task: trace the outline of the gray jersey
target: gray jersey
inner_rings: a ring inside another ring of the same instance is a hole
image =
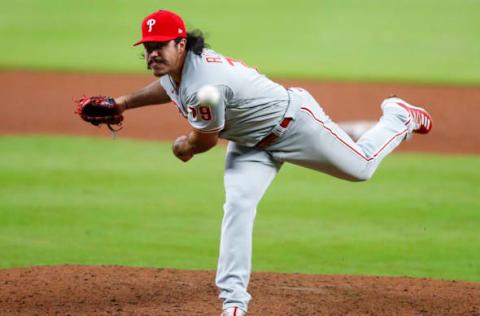
[[[178,89],[170,76],[166,74],[159,79],[161,84],[184,117],[187,118],[193,128],[202,132],[220,132],[220,138],[231,140],[246,146],[253,146],[266,136],[282,119],[289,105],[289,95],[284,87],[272,81],[253,68],[246,66],[241,62],[221,55],[209,49],[205,49],[200,57],[188,51],[182,73],[182,80]],[[218,88],[220,92],[220,101],[214,105],[199,104],[197,97],[197,91],[207,85],[212,85]]]

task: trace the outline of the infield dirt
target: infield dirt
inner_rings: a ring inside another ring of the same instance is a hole
[[[99,267],[83,266],[53,266],[0,270],[0,310],[2,315],[196,315],[219,315],[221,307],[214,284],[214,272],[104,266]],[[271,273],[253,273],[250,290],[254,298],[248,315],[283,315],[288,316],[321,315],[480,315],[480,283],[474,283],[407,278],[350,276],[329,276]]]
[[[108,266],[67,266],[0,269],[0,315],[218,315],[221,307],[214,284],[214,272]],[[480,283],[392,277],[334,276],[268,273],[253,273],[250,290],[254,297],[249,315],[436,315],[480,315]],[[414,104],[424,105],[432,114],[434,127],[430,135],[416,137],[415,141],[403,143],[399,151],[480,154],[480,135],[477,121],[480,116],[480,87],[415,86],[390,84],[362,84],[280,80],[285,86],[299,86],[309,90],[335,121],[376,120],[381,115],[379,105],[382,99],[392,93],[398,94]],[[139,88],[153,80],[150,76],[131,75],[65,74],[18,71],[0,71],[2,104],[0,110],[0,134],[37,134],[41,133],[111,137],[106,128],[96,128],[81,121],[74,113],[73,99],[82,95],[117,95]],[[189,130],[187,123],[181,118],[172,104],[162,106],[148,107],[127,112],[124,129],[120,133],[120,137],[156,140],[172,140]]]
[[[340,83],[292,80],[279,80],[283,85],[302,87],[308,90],[324,108],[327,114],[335,121],[378,120],[381,114],[380,105],[382,100],[391,94],[397,94],[413,104],[425,106],[432,115],[434,127],[427,137],[416,137],[414,141],[406,142],[399,147],[398,151],[422,151],[450,153],[480,153],[480,133],[478,129],[478,119],[480,115],[480,87],[421,86],[392,84]],[[67,74],[18,71],[0,71],[0,87],[2,102],[0,109],[0,134],[35,134],[39,133],[81,135],[91,135],[103,137],[112,137],[106,128],[96,128],[83,122],[74,113],[73,100],[83,95],[109,95],[116,96],[140,88],[154,80],[153,76],[133,75]],[[119,137],[155,140],[173,140],[189,130],[188,124],[178,113],[172,103],[161,106],[146,107],[126,112],[124,129],[119,133]]]

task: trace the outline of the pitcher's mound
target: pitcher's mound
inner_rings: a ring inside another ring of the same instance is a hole
[[[5,315],[177,315],[219,315],[221,307],[214,284],[214,272],[108,266],[51,266],[0,270],[0,314]],[[267,273],[253,273],[250,288],[253,298],[248,315],[290,315],[294,316],[311,315],[480,315],[480,283],[392,277],[331,276]]]

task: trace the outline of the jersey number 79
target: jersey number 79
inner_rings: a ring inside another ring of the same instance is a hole
[[[212,116],[211,112],[210,107],[206,106],[199,106],[197,112],[197,109],[189,106],[188,109],[190,113],[191,111],[193,119],[196,119],[198,114],[203,121],[208,121],[212,120]]]

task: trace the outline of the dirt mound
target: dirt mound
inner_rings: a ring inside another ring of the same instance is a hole
[[[219,315],[221,306],[214,283],[214,272],[106,266],[52,266],[0,270],[0,315],[6,315],[210,315]],[[315,315],[480,315],[480,283],[392,277],[331,276],[269,273],[253,273],[250,290],[254,298],[250,307],[249,315],[290,315],[294,316]]]
[[[432,114],[434,125],[432,132],[427,136],[415,137],[414,141],[406,142],[400,146],[399,151],[423,151],[450,153],[480,153],[480,134],[477,129],[477,119],[480,115],[480,87],[415,86],[411,85],[387,84],[332,83],[326,82],[280,80],[286,86],[298,86],[307,89],[319,102],[335,121],[377,120],[381,114],[379,106],[383,98],[394,92],[415,104],[425,105]],[[0,134],[33,134],[40,133],[78,135],[91,135],[103,137],[111,137],[106,128],[96,128],[81,121],[74,113],[73,99],[82,95],[118,95],[135,90],[156,79],[151,76],[52,73],[21,71],[0,71],[0,93],[2,97],[2,104],[0,108]],[[148,107],[126,112],[125,128],[120,133],[120,137],[156,140],[172,140],[189,130],[188,124],[179,114],[172,104]]]

